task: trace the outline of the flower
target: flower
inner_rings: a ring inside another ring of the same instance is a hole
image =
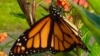
[[[73,0],[73,2],[77,3],[77,4],[86,8],[89,6],[88,2],[85,0]]]
[[[0,43],[4,41],[7,37],[7,33],[5,31],[4,33],[0,33]]]
[[[51,0],[42,0],[50,4],[51,2]]]
[[[63,8],[64,8],[65,11],[69,11],[70,10],[69,7],[70,9],[70,5],[67,0],[57,0],[56,5],[61,6]],[[79,5],[84,7],[85,8],[89,7],[88,6],[88,4],[86,0],[73,0],[73,2],[77,3]],[[53,0],[43,0],[46,2],[50,4],[52,1]]]
[[[63,7],[65,11],[69,11],[69,3],[65,0],[57,0],[57,5]]]
[[[7,56],[7,54],[3,53],[5,52],[0,51],[0,56]]]

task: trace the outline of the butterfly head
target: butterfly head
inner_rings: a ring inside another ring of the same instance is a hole
[[[49,8],[49,9],[51,16],[58,18],[62,17],[60,18],[64,17],[61,15],[61,8],[57,6],[51,5]]]

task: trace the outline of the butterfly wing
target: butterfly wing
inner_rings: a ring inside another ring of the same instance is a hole
[[[62,19],[61,19],[58,21],[54,22],[54,32],[52,34],[51,46],[53,49],[54,50],[53,53],[56,53],[60,51],[69,51],[76,47],[77,46],[78,46],[86,50],[87,52],[88,49],[81,40],[79,36],[75,34],[71,27],[70,28],[69,24],[65,24],[67,23]],[[59,18],[60,18],[60,17],[59,16]]]
[[[48,38],[50,30],[51,19],[50,19],[49,15],[45,17],[33,25],[33,27],[30,27],[32,28],[24,32],[25,33],[21,35],[14,44],[12,48],[11,49],[10,54],[9,52],[9,56],[14,56],[12,55],[18,56],[22,55],[22,56],[26,55],[25,56],[28,54],[30,54],[38,52],[42,52],[42,51],[47,49]]]
[[[48,9],[50,9],[51,18],[52,18],[54,22],[53,23],[53,27],[52,25],[53,30],[52,34],[50,35],[52,35],[51,44],[51,49],[52,53],[56,53],[60,51],[67,51],[71,50],[77,46],[78,46],[86,50],[87,52],[88,50],[88,49],[81,40],[79,35],[76,33],[78,33],[77,29],[73,29],[75,28],[68,23],[70,22],[65,21],[63,17],[60,13],[60,9],[59,11],[57,6],[55,7],[56,6],[52,6]]]
[[[72,28],[71,28],[70,24],[66,23],[63,19],[63,17],[61,17],[60,12],[59,14],[57,9],[57,12],[55,7],[50,7],[50,15],[47,16],[35,23],[32,28],[24,32],[24,34],[20,36],[11,49],[10,54],[9,52],[9,56],[27,56],[27,54],[31,54],[41,52],[48,50],[49,50],[53,53],[56,53],[62,51],[67,51],[71,50],[75,47],[78,46],[86,50],[88,50],[86,46],[84,44],[79,37],[79,36],[74,33],[74,29]]]

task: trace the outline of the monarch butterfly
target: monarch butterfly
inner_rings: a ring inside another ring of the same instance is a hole
[[[50,12],[50,14],[41,19],[37,22],[29,29],[24,32],[17,40],[14,44],[10,51],[9,56],[28,56],[26,55],[40,52],[43,52],[47,50],[52,51],[50,52],[55,53],[63,51],[69,51],[76,47],[77,46],[81,47],[83,49],[88,50],[88,49],[81,40],[78,35],[73,32],[76,31],[72,28],[71,28],[70,24],[66,23],[66,22],[60,14],[60,13],[56,6],[51,5],[49,8]]]

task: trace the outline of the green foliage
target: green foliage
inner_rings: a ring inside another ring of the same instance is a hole
[[[47,15],[49,13],[47,11],[42,8],[44,7],[38,6],[36,9],[36,17],[35,15],[36,19],[37,20],[38,20]]]
[[[91,53],[87,56],[99,56],[100,54],[100,45],[99,44],[95,42],[91,47]]]
[[[25,16],[22,16],[23,14],[20,9],[18,4],[16,0],[11,1],[13,0],[5,0],[7,1],[0,0],[0,32],[6,31],[4,32],[13,31],[22,31],[28,28],[27,22],[26,21]],[[25,26],[22,26],[23,25]]]
[[[96,13],[100,15],[100,0],[96,0],[90,1],[92,0],[87,0],[93,9],[93,11],[94,9]]]

